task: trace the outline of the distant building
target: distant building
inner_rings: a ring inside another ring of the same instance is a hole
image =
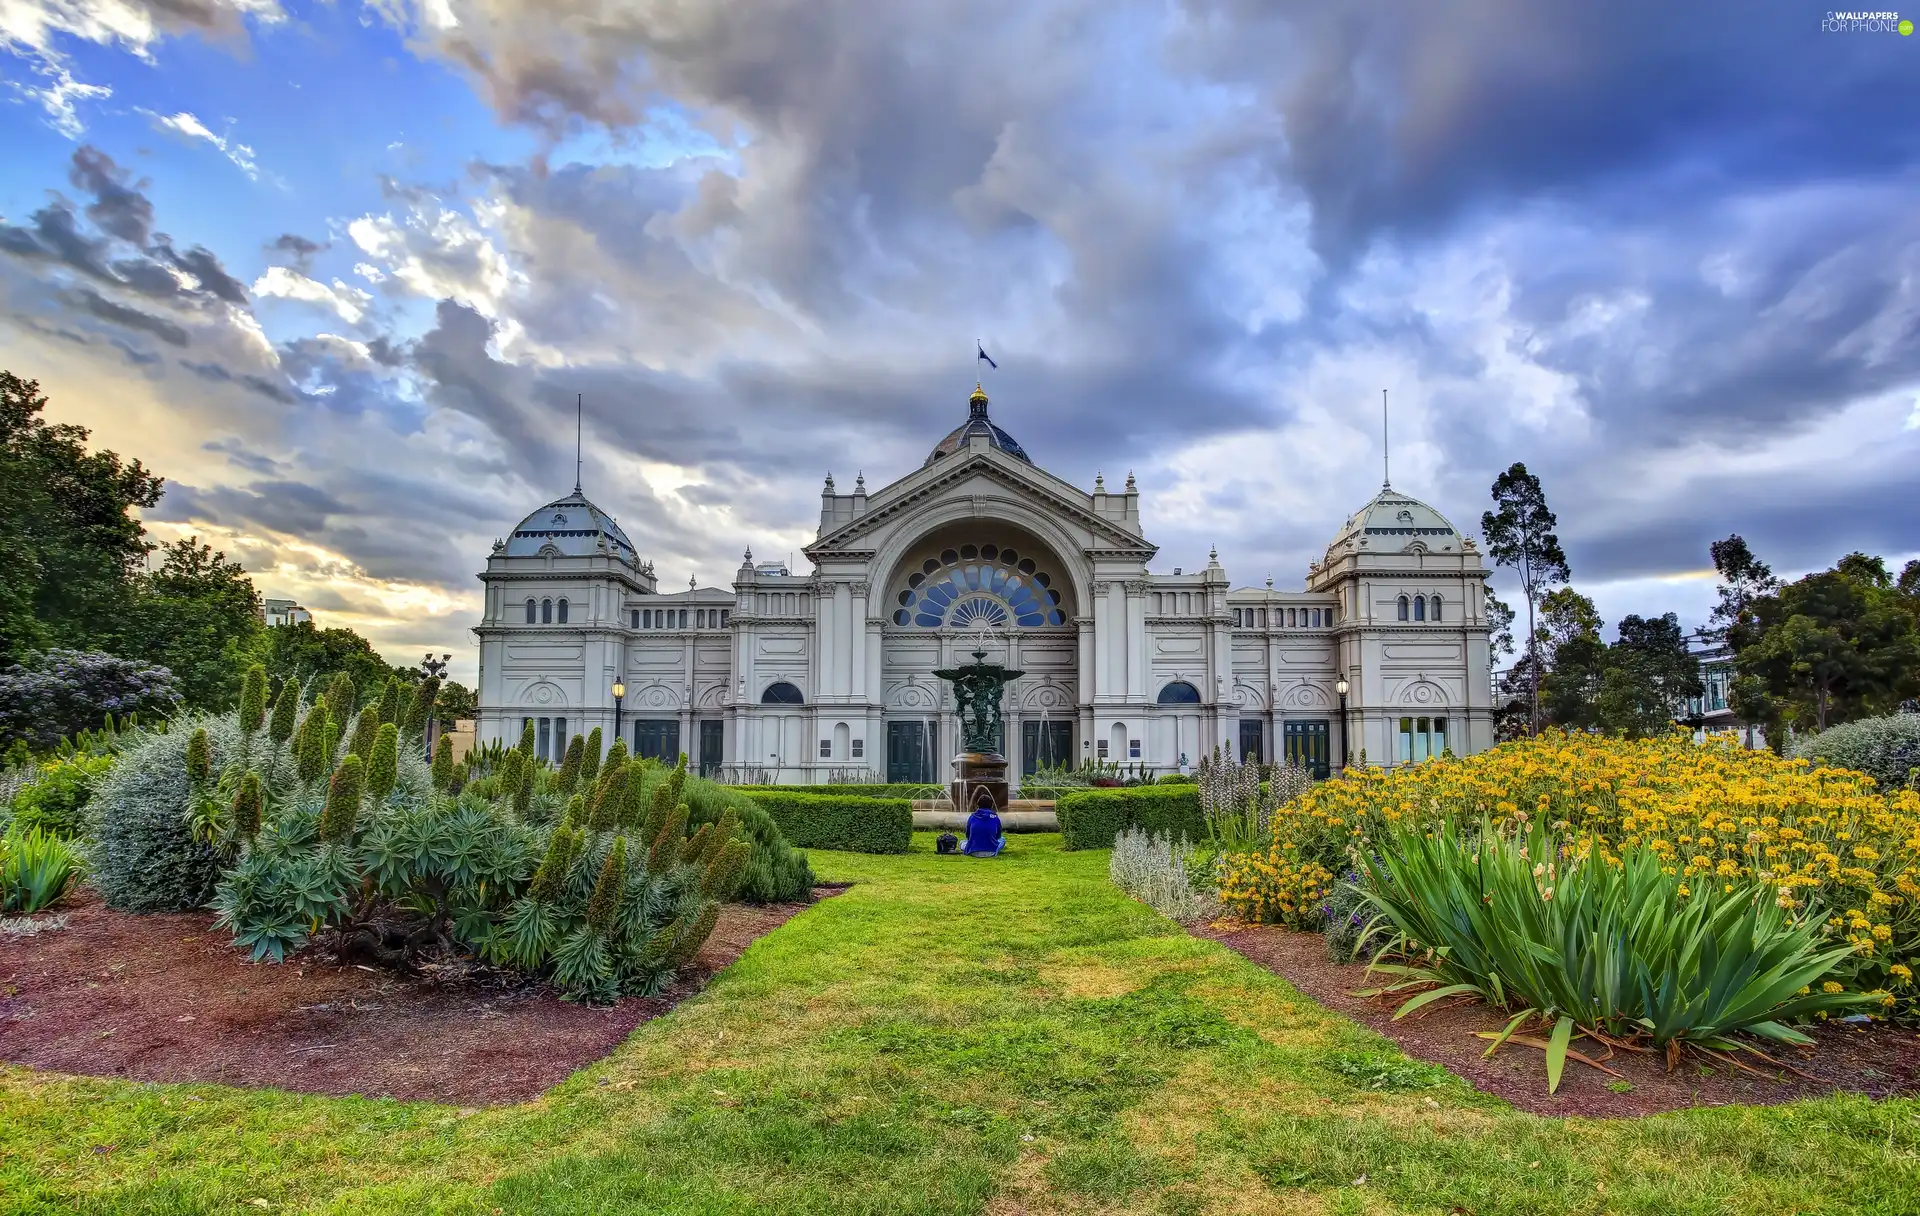
[[[266,626],[273,627],[309,622],[313,619],[310,612],[297,604],[295,600],[267,598],[262,601],[261,619]]]
[[[1730,704],[1731,686],[1737,674],[1733,654],[1722,639],[1702,630],[1689,635],[1685,639],[1689,650],[1699,662],[1701,680],[1705,690],[1702,696],[1688,698],[1678,713],[1680,720],[1694,728],[1697,741],[1707,735],[1731,732],[1737,733],[1744,744],[1759,750],[1767,746],[1763,728],[1756,725],[1751,727],[1735,713]]]

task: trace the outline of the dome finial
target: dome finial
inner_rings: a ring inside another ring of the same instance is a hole
[[[975,417],[986,417],[989,399],[981,383],[977,381],[976,386],[969,398],[970,416]]]

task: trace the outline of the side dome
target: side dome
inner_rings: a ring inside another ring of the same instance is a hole
[[[1359,549],[1377,553],[1400,553],[1418,546],[1430,552],[1456,553],[1461,551],[1463,538],[1457,529],[1435,509],[1421,501],[1384,485],[1375,498],[1349,517],[1327,548],[1328,559],[1339,553]]]
[[[989,445],[1029,464],[1033,463],[1023,447],[1007,432],[993,423],[988,416],[988,398],[980,384],[976,383],[976,387],[969,399],[969,417],[966,423],[952,431],[937,444],[923,464],[923,468],[933,465],[937,461],[964,451],[971,437],[977,435],[985,437]]]
[[[621,560],[631,563],[638,559],[633,545],[613,518],[593,504],[576,488],[572,493],[533,512],[514,529],[505,543],[504,554],[511,557],[537,557],[550,543],[562,556],[589,556],[605,550]]]

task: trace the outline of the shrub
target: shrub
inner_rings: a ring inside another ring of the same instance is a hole
[[[1665,1050],[1670,1068],[1685,1045],[1717,1055],[1755,1049],[1728,1036],[1742,1031],[1788,1045],[1809,1046],[1813,1041],[1786,1022],[1865,1003],[1865,995],[1809,990],[1851,951],[1822,944],[1823,915],[1792,919],[1770,891],[1753,882],[1687,884],[1652,847],[1635,844],[1616,856],[1568,851],[1541,823],[1507,833],[1485,820],[1470,834],[1448,819],[1436,827],[1400,821],[1384,831],[1377,854],[1363,858],[1366,897],[1391,926],[1402,965],[1375,964],[1399,981],[1383,991],[1425,988],[1402,1005],[1396,1018],[1447,996],[1471,994],[1503,1009],[1519,1009],[1495,1044],[1531,1021],[1548,1032],[1548,1089],[1556,1089],[1575,1029],[1610,1044],[1647,1043]]]
[[[1055,803],[1065,849],[1109,848],[1123,829],[1136,828],[1197,841],[1206,837],[1206,826],[1200,810],[1197,786],[1145,786],[1115,789],[1093,789],[1071,792]]]
[[[730,811],[738,818],[741,834],[751,847],[734,889],[734,897],[754,903],[780,903],[803,902],[809,899],[816,880],[804,853],[792,847],[774,818],[757,801],[737,789],[687,773],[678,798],[689,807],[689,823],[696,826],[718,822]],[[672,771],[650,766],[642,779],[648,800],[659,783],[670,780]]]
[[[1184,924],[1200,923],[1218,916],[1221,904],[1212,889],[1196,889],[1189,873],[1191,846],[1187,840],[1127,827],[1116,836],[1110,861],[1110,878],[1122,890],[1171,919]]]
[[[1450,816],[1472,821],[1484,816],[1500,828],[1535,822],[1548,824],[1577,853],[1617,857],[1629,844],[1643,843],[1665,858],[1665,866],[1693,887],[1758,880],[1795,912],[1827,913],[1825,936],[1855,948],[1835,973],[1854,990],[1882,992],[1882,1003],[1903,1018],[1920,1017],[1912,973],[1920,963],[1920,791],[1878,792],[1862,774],[1783,759],[1717,739],[1696,746],[1684,735],[1637,741],[1548,732],[1463,759],[1443,758],[1396,769],[1356,771],[1322,783],[1276,813],[1268,848],[1230,861],[1220,878],[1223,901],[1246,919],[1286,921],[1310,929],[1335,872],[1357,866],[1356,852],[1397,822],[1433,825]]]
[[[37,828],[23,829],[16,824],[0,837],[0,914],[32,914],[51,906],[66,895],[80,870],[79,861],[69,842]]]
[[[758,790],[747,794],[771,816],[786,839],[796,847],[871,853],[903,853],[911,846],[912,810],[908,799]]]
[[[139,731],[125,746],[116,764],[97,781],[86,815],[93,843],[90,856],[91,881],[112,909],[134,912],[175,911],[204,906],[219,878],[219,855],[213,843],[194,837],[192,819],[196,789],[188,775],[186,752],[195,730],[205,729],[211,748],[213,769],[257,770],[271,802],[293,797],[301,786],[289,747],[258,734],[247,740],[239,729],[236,713],[218,715],[190,714],[161,729]]]
[[[787,785],[740,785],[727,787],[746,793],[755,794],[767,792],[800,794],[812,796],[843,796],[896,799],[935,799],[945,796],[945,786],[919,783],[875,783],[871,784],[851,783],[834,783]]]
[[[1920,765],[1920,714],[1900,714],[1845,723],[1793,743],[1788,755],[1832,767],[1859,771],[1873,777],[1882,790],[1895,790],[1909,784]]]
[[[172,673],[168,669],[103,653],[56,649],[29,656],[26,662],[0,671],[0,749],[20,739],[41,752],[54,748],[61,739],[100,725],[104,718],[138,714],[158,716],[172,709],[180,700]]]
[[[1173,772],[1162,775],[1156,779],[1155,784],[1160,785],[1197,785],[1199,781],[1197,775]]]
[[[97,783],[113,767],[114,759],[111,755],[74,754],[62,759],[50,760],[38,766],[31,779],[14,794],[10,804],[11,823],[23,831],[38,827],[55,836],[69,839],[85,832],[85,809]]]

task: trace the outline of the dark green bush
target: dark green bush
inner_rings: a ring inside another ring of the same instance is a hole
[[[1199,842],[1207,837],[1196,786],[1146,786],[1138,787],[1076,791],[1064,796],[1055,803],[1065,849],[1109,848],[1120,831],[1131,827]]]
[[[932,799],[944,796],[945,787],[937,784],[913,783],[864,784],[858,783],[827,783],[823,784],[781,785],[745,785],[729,787],[748,793],[776,792],[820,796],[844,796],[898,799]]]
[[[759,803],[736,787],[727,786],[689,774],[685,776],[677,800],[689,806],[689,826],[696,830],[702,824],[717,823],[729,809],[738,817],[742,834],[752,848],[733,897],[752,903],[788,903],[808,900],[816,880],[804,853],[793,847],[771,815]],[[671,780],[674,770],[650,765],[645,771],[644,794],[649,800],[660,783]]]
[[[1906,786],[1920,767],[1920,714],[1899,714],[1845,723],[1794,743],[1788,756],[1868,773],[1883,790],[1896,790]]]
[[[798,847],[872,853],[902,853],[910,847],[912,830],[912,811],[909,799],[829,795],[769,790],[748,791],[748,795],[770,814],[787,840]]]

